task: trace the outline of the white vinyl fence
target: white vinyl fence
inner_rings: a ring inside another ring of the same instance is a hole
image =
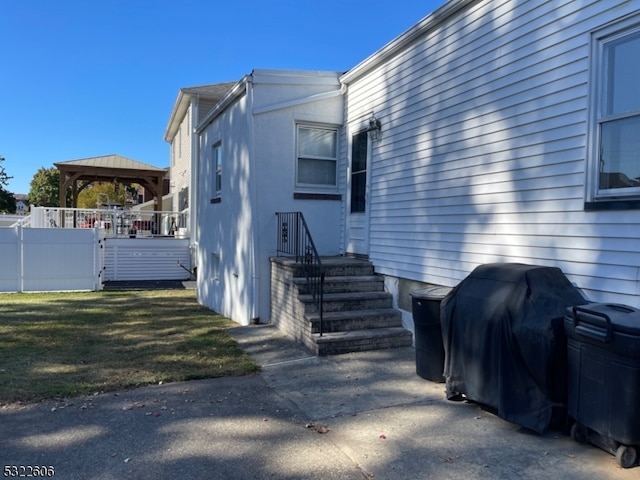
[[[73,291],[92,291],[101,289],[104,282],[142,280],[185,280],[191,278],[191,252],[188,239],[171,236],[141,237],[104,237],[104,230],[99,224],[92,228],[27,228],[21,223],[11,227],[0,227],[0,292]]]
[[[0,292],[17,292],[98,290],[101,286],[100,276],[101,266],[99,233],[97,229],[56,229],[26,228],[17,226],[8,228],[0,228]]]

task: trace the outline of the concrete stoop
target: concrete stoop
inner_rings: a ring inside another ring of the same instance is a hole
[[[392,307],[392,296],[384,290],[384,279],[375,274],[372,264],[365,260],[343,257],[326,257],[322,259],[325,270],[325,287],[322,332],[320,336],[320,315],[307,288],[306,280],[303,276],[302,266],[289,258],[277,257],[272,259],[272,320],[280,329],[302,343],[317,355],[327,355],[410,346],[412,342],[412,334],[402,326],[401,313]]]

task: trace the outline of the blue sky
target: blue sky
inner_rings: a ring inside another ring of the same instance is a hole
[[[6,188],[13,193],[28,193],[30,180],[40,167],[50,167],[56,162],[112,154],[116,154],[159,167],[169,166],[169,147],[162,138],[179,88],[213,83],[236,81],[255,68],[347,71],[443,4],[445,0],[248,0],[240,3],[218,0],[109,0],[100,2],[81,0],[0,0],[0,153],[6,173],[14,177]]]

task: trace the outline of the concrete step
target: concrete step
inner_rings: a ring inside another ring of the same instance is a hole
[[[347,261],[349,260],[338,263],[323,263],[325,273],[325,277],[351,276],[374,275],[374,268],[370,263],[359,260]]]
[[[291,258],[276,257],[271,259],[275,273],[273,277],[279,285],[276,295],[294,295],[293,305],[282,308],[282,324],[293,337],[297,338],[318,355],[328,355],[352,352],[410,346],[413,340],[411,332],[402,327],[402,314],[393,308],[393,300],[391,295],[385,291],[383,277],[375,274],[373,266],[369,261],[355,258],[341,257],[322,257],[325,274],[323,336],[319,336],[319,316],[313,297],[309,292],[303,270],[303,266]]]
[[[348,311],[359,310],[372,309],[391,308],[393,303],[392,296],[387,292],[382,291],[380,292],[361,292],[339,293],[330,293],[324,295],[324,312]],[[304,304],[305,314],[311,313],[317,311],[312,295],[308,294],[298,295],[298,299]]]
[[[376,328],[402,327],[402,317],[400,312],[392,308],[383,308],[381,309],[372,309],[348,311],[327,312],[323,314],[323,333],[328,333],[345,331],[364,330]],[[309,322],[312,333],[320,333],[320,316],[318,312],[314,312],[304,316]]]
[[[325,294],[330,293],[340,293],[376,291],[384,291],[384,280],[381,276],[375,275],[360,275],[356,276],[339,276],[325,277],[324,290]],[[292,280],[301,295],[309,293],[307,287],[307,280],[303,277],[297,277]]]
[[[325,272],[325,277],[340,276],[374,275],[374,268],[372,264],[365,260],[356,259],[345,257],[321,257],[321,261]],[[304,266],[300,263],[296,262],[294,257],[276,257],[271,260],[291,271],[292,277],[304,277]]]
[[[330,333],[320,336],[314,333],[313,338],[317,347],[316,355],[333,355],[354,352],[394,348],[398,347],[411,346],[412,342],[412,336],[411,332],[401,327],[395,328],[380,328],[354,331]]]

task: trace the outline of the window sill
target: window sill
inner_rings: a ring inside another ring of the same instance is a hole
[[[593,201],[584,203],[584,211],[602,211],[625,210],[629,210],[640,209],[640,199],[634,198],[624,200],[622,199]]]
[[[343,200],[341,194],[335,194],[313,193],[298,193],[294,192],[293,198],[297,200],[322,200],[339,201]]]

